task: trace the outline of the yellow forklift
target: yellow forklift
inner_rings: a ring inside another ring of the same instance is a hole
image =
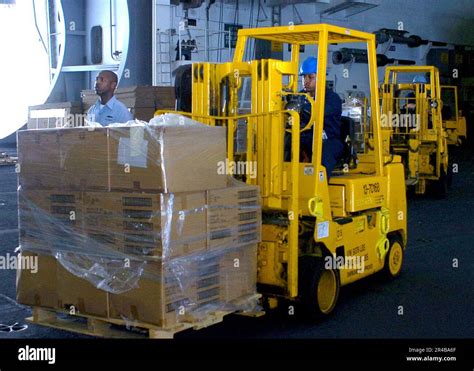
[[[458,107],[458,97],[457,86],[441,85],[441,98],[443,102],[442,114],[443,126],[447,134],[447,141],[448,145],[461,146],[467,138],[466,119],[462,114]]]
[[[384,140],[389,143],[384,149],[395,155],[401,156],[406,169],[406,183],[408,187],[413,187],[416,194],[425,194],[428,186],[436,197],[446,197],[449,179],[447,135],[444,129],[441,115],[442,105],[438,68],[431,66],[388,66],[385,71],[384,82],[381,87],[382,101],[382,128]]]
[[[228,138],[227,158],[230,163],[240,161],[257,164],[256,177],[243,177],[246,182],[260,187],[263,210],[262,240],[258,250],[258,291],[264,295],[266,305],[273,309],[281,300],[300,303],[310,317],[324,316],[332,312],[337,302],[340,287],[379,272],[390,278],[396,278],[401,271],[407,238],[407,223],[404,169],[400,156],[383,153],[381,133],[375,38],[373,34],[325,24],[239,29],[233,61],[225,63],[192,63],[192,109],[190,113],[178,112],[204,124],[226,126]],[[321,163],[328,49],[331,44],[357,43],[367,49],[368,61],[367,78],[370,84],[373,130],[371,137],[373,149],[362,146],[355,162],[350,147],[354,145],[349,139],[345,143],[348,155],[329,179]],[[316,99],[298,91],[298,73],[300,62],[300,47],[304,45],[317,48],[317,74]],[[271,59],[249,60],[244,59],[246,48],[257,40],[292,49],[287,60]],[[300,114],[289,104],[295,97],[305,95],[312,105],[311,117],[306,127],[300,128]],[[300,133],[314,127],[312,159],[308,162],[300,162]],[[285,138],[291,136],[291,159],[285,162]],[[246,86],[251,94],[243,93]]]

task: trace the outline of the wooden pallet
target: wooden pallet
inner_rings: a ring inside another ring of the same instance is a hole
[[[70,316],[70,312],[34,306],[33,309],[33,316],[26,318],[28,322],[39,325],[96,337],[113,338],[139,338],[162,339],[172,339],[176,333],[189,329],[199,330],[221,322],[226,315],[234,313],[249,316],[258,317],[264,314],[264,312],[245,312],[223,311],[213,311],[206,314],[205,318],[188,322],[182,322],[170,328],[164,328],[154,325],[138,321],[128,321],[117,319],[104,318],[96,316],[80,314]],[[258,294],[245,298],[245,301],[257,300],[261,295]]]

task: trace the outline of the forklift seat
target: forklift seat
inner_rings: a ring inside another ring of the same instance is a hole
[[[343,152],[338,163],[334,169],[337,172],[341,170],[345,171],[344,170],[348,166],[351,170],[357,166],[357,154],[355,150],[353,145],[354,141],[354,131],[355,121],[350,118],[345,116],[341,116],[341,141],[343,142],[344,146]]]

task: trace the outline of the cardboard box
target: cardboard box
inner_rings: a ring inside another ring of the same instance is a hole
[[[84,206],[85,214],[84,229],[86,234],[92,239],[109,244],[112,249],[116,249],[127,254],[143,256],[162,256],[166,259],[206,250],[207,235],[206,230],[206,203],[205,192],[196,192],[169,194],[128,193],[112,192],[103,193],[95,192],[84,192]]]
[[[143,256],[160,256],[167,259],[200,252],[209,249],[219,249],[241,246],[260,242],[261,232],[261,212],[259,199],[254,197],[257,187],[242,185],[230,190],[226,188],[218,190],[164,194],[111,192],[20,191],[20,234],[23,239],[27,237],[39,240],[49,251],[79,248],[83,253],[100,251],[106,255],[115,256],[117,251],[132,255]]]
[[[24,190],[64,190],[69,191],[92,190],[109,190],[108,169],[108,136],[106,128],[95,128],[91,130],[84,128],[67,128],[63,129],[31,130],[18,131],[18,149],[20,169],[19,176],[19,182]]]
[[[164,327],[172,327],[177,321],[177,314],[173,308],[167,306],[166,299],[165,286],[161,284],[161,279],[162,275],[160,266],[156,264],[154,272],[145,272],[139,282],[139,287],[119,295],[110,294],[110,318],[129,320],[136,320]],[[180,301],[179,296],[175,300]]]
[[[69,127],[84,126],[85,115],[83,115],[81,105],[79,102],[62,102],[58,103],[50,103],[29,107],[29,112],[27,125],[27,129],[39,129],[50,128]]]
[[[255,292],[256,284],[256,242],[260,241],[261,215],[257,188],[237,183],[232,190],[227,189],[169,194],[106,192],[20,191],[20,243],[23,249],[28,246],[53,251],[69,251],[81,253],[104,251],[112,256],[116,250],[139,256],[147,263],[144,274],[138,281],[138,288],[119,294],[111,294],[97,288],[86,280],[73,275],[52,257],[41,257],[46,270],[42,270],[34,276],[25,272],[18,272],[17,295],[19,302],[30,305],[37,305],[109,318],[134,319],[169,329],[181,321],[189,321],[205,315],[209,308],[223,308],[225,304]],[[163,255],[164,231],[169,231],[171,250]],[[69,221],[69,215],[74,208],[75,220]],[[230,234],[213,239],[223,231]],[[147,255],[162,257],[153,261]],[[110,267],[107,262],[102,262],[106,271]]]
[[[57,261],[57,279],[58,305],[58,309],[62,309],[67,311],[72,314],[85,314],[98,316],[108,318],[108,293],[93,286],[91,283],[84,279],[76,276],[67,270]]]
[[[242,246],[260,242],[261,234],[261,209],[259,195],[259,188],[241,183],[236,183],[228,187],[207,191],[208,215],[208,232],[209,238],[208,245],[210,249]]]
[[[230,227],[213,230],[208,226],[208,248],[212,250],[219,249],[223,249],[257,243],[261,241],[261,217],[259,216],[254,220],[252,220],[248,223],[236,225]]]
[[[75,247],[87,253],[96,250],[114,257],[116,251],[139,256],[162,256],[166,259],[203,251],[207,248],[207,213],[205,192],[200,192],[169,194],[148,194],[109,192],[65,192],[43,191],[20,191],[19,200],[20,244],[33,243],[51,251],[57,250],[62,251]]]
[[[68,245],[76,238],[81,237],[82,231],[83,211],[82,202],[82,192],[33,191],[20,189],[19,194],[19,215],[20,245],[28,250],[28,245],[33,244],[52,251],[56,248],[64,249],[64,245]]]
[[[123,87],[116,89],[115,94],[116,98],[129,108],[151,108],[155,110],[160,109],[164,109],[175,110],[175,96],[174,87],[141,86],[131,86],[129,87]],[[86,110],[91,106],[95,104],[98,98],[97,93],[93,90],[83,90],[81,94],[84,106]]]
[[[58,304],[57,275],[57,267],[56,260],[53,256],[39,255],[23,249],[20,255],[26,257],[37,257],[38,269],[35,274],[31,270],[17,269],[16,284],[16,299],[18,303],[31,306],[39,306],[49,308],[57,308]]]
[[[153,107],[150,108],[146,107],[137,107],[131,109],[131,112],[134,118],[139,120],[148,122],[149,121],[153,118],[156,111],[157,110]]]
[[[23,304],[63,310],[71,314],[86,314],[109,318],[140,321],[166,328],[171,328],[182,321],[193,321],[206,316],[209,310],[227,307],[228,302],[232,308],[232,302],[245,296],[254,294],[256,289],[256,244],[242,247],[175,259],[165,262],[148,262],[143,273],[138,282],[138,287],[119,294],[108,293],[95,287],[84,279],[74,276],[51,256],[39,256],[39,268],[36,274],[23,270],[17,271],[17,301]],[[37,255],[27,252],[23,254]]]
[[[33,253],[24,250],[21,255],[28,256],[36,256],[38,259],[38,270],[35,274],[30,270],[17,269],[17,301],[22,304],[33,306],[37,306],[61,310],[65,310],[72,314],[85,314],[96,315],[104,317],[108,317],[108,293],[98,289],[85,280],[75,276],[64,268],[53,256]]]
[[[231,186],[207,191],[207,200],[210,216],[210,220],[211,230],[218,229],[222,227],[234,226],[240,223],[247,223],[257,219],[261,211],[258,186],[247,185],[244,183],[237,183]]]
[[[105,128],[95,128],[91,130],[87,128],[58,129],[60,156],[60,166],[55,180],[57,189],[79,191],[92,190],[105,191],[109,189],[108,158],[108,130]]]
[[[235,300],[247,295],[251,295],[256,293],[257,267],[257,243],[236,248],[228,249],[222,257],[221,268],[221,279],[222,293],[221,300],[226,303],[230,303]]]
[[[227,176],[223,174],[218,174],[218,163],[225,160],[226,152],[226,129],[222,127],[211,127],[197,124],[190,126],[171,125],[167,126],[150,126],[145,130],[141,127],[118,127],[109,129],[109,156],[110,190],[138,190],[146,192],[186,192],[226,187],[227,182]]]
[[[18,177],[21,188],[25,190],[32,189],[51,189],[58,186],[59,178],[58,169],[60,169],[59,142],[59,134],[57,130],[52,129],[50,130],[19,130],[17,136],[18,156],[19,172]]]
[[[167,126],[137,126],[125,127],[75,128],[19,131],[18,140],[20,171],[19,178],[22,189],[55,189],[71,191],[123,191],[146,192],[187,192],[226,187],[227,175],[217,173],[218,162],[225,160],[226,142],[226,129],[222,127],[212,127],[197,124],[188,126],[171,125]]]
[[[222,295],[220,276],[220,256],[206,254],[199,257],[182,258],[162,263],[149,263],[143,275],[138,283],[139,287],[119,295],[110,294],[110,318],[117,318],[142,321],[166,328],[170,328],[180,322],[195,320],[197,316],[202,315],[205,307],[211,305],[219,305]]]

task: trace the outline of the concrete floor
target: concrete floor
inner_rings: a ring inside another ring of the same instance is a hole
[[[389,283],[370,278],[343,288],[334,315],[320,323],[308,323],[289,315],[285,310],[276,311],[257,319],[229,315],[223,323],[198,331],[188,331],[178,334],[175,338],[277,338],[281,339],[300,338],[334,338],[338,339],[363,338],[403,338],[458,338],[465,339],[474,337],[474,202],[473,192],[474,174],[473,150],[465,149],[452,154],[451,160],[459,164],[448,199],[436,200],[426,197],[409,199],[408,215],[409,241],[402,275],[396,281]],[[17,225],[16,175],[12,166],[0,167],[0,254],[13,253],[18,244]],[[15,271],[4,270],[0,272],[0,324],[22,323],[31,313],[29,308],[18,305],[15,301]],[[0,333],[0,338],[75,338],[83,336],[30,324],[27,330],[16,333]],[[458,268],[452,268],[455,257],[459,263]],[[399,306],[403,306],[404,315],[398,315]],[[0,151],[15,151],[10,148],[0,148]]]

